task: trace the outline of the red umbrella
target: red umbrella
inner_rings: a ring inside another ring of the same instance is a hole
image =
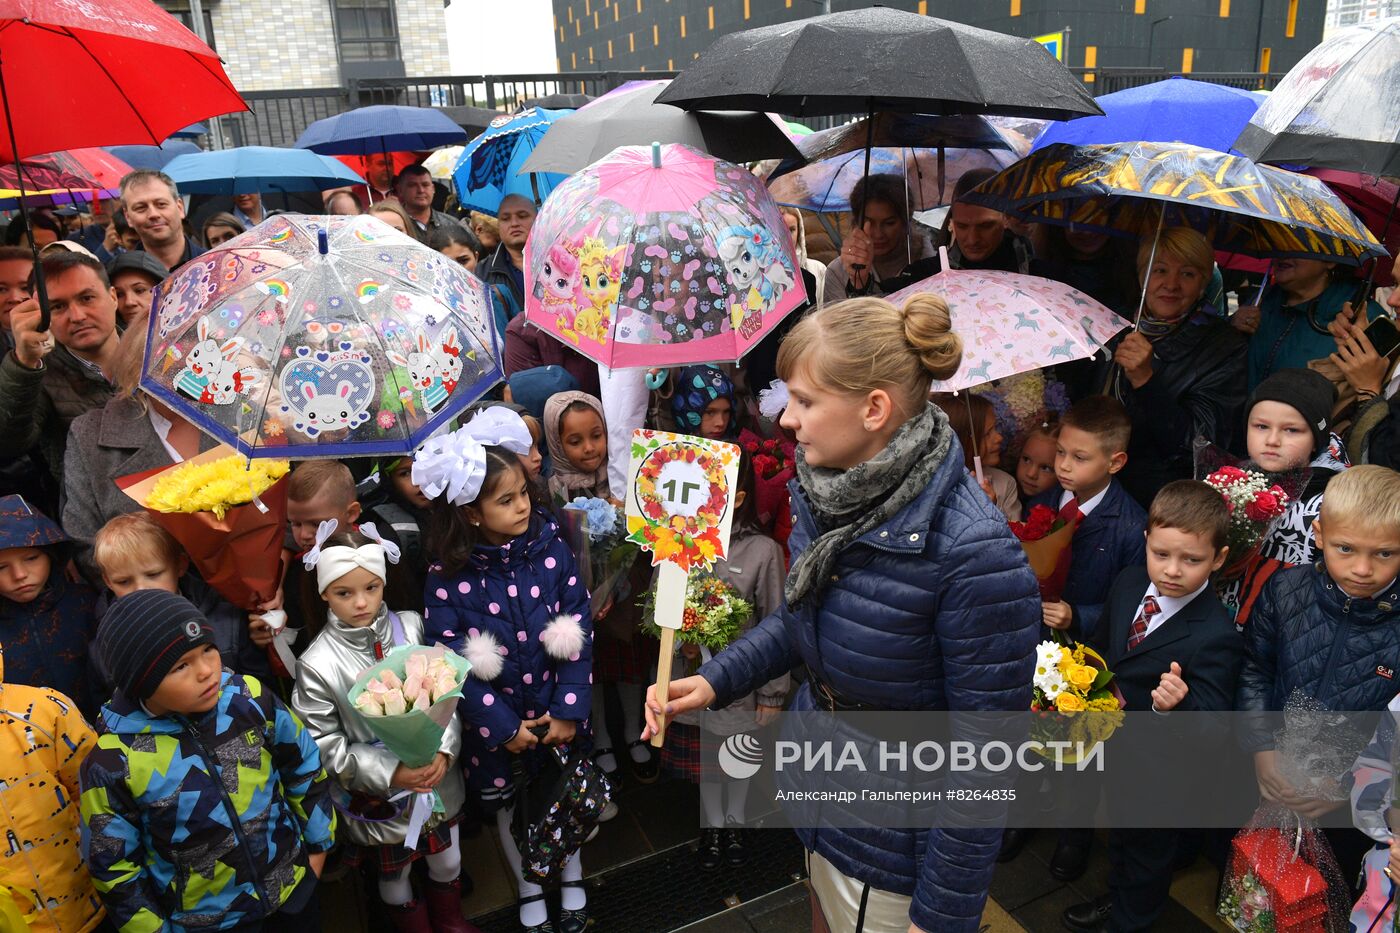
[[[16,162],[27,157],[97,145],[158,144],[179,129],[211,116],[248,109],[224,71],[217,55],[184,26],[149,0],[0,0],[0,162]],[[36,247],[36,293],[42,309],[41,328],[49,328],[49,306]],[[34,189],[19,172],[20,187]],[[21,198],[21,212],[28,227],[28,218]]]
[[[59,189],[100,190],[117,188],[123,176],[132,171],[132,167],[122,160],[100,148],[83,148],[28,157],[23,159],[18,167],[14,164],[0,164],[0,189],[20,189],[19,168],[23,171],[24,191]]]
[[[0,0],[0,90],[5,106],[0,119],[0,161],[94,145],[159,144],[177,130],[211,116],[248,109],[224,71],[217,54],[152,0],[104,0],[97,2],[46,0]]]
[[[1317,177],[1336,193],[1362,220],[1394,257],[1400,249],[1400,215],[1395,207],[1400,198],[1400,187],[1393,181],[1360,173],[1326,168],[1306,168],[1303,173]],[[1389,261],[1374,261],[1373,283],[1383,287],[1395,285]]]

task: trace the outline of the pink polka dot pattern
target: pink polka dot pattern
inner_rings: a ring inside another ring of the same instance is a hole
[[[463,581],[458,584],[458,589],[459,593],[466,595],[470,593],[472,589],[471,585],[468,581]]]
[[[578,699],[576,693],[570,692],[565,694],[564,699],[564,703],[571,705],[576,703]]]
[[[492,601],[488,606],[488,611],[492,614],[497,616],[500,612],[500,605]]]
[[[480,735],[484,738],[489,738],[490,732],[487,727],[480,727],[478,731]]]
[[[572,587],[576,585],[577,581],[577,576],[572,576],[568,579],[567,584]]]
[[[474,627],[468,630],[468,635],[474,638],[479,636],[479,630]]]
[[[446,589],[440,587],[436,589],[435,594],[439,600],[446,600],[448,597],[448,593]]]
[[[483,705],[488,707],[494,705],[495,697],[491,694],[484,694],[482,701]]]
[[[530,587],[530,596],[533,598],[538,599],[540,595],[540,589],[537,585]]]
[[[528,638],[526,631],[517,631],[517,641],[524,643]]]
[[[576,652],[571,654],[569,658],[570,662],[577,662],[580,658],[580,654]]]
[[[557,566],[557,562],[553,556],[547,556],[544,562],[544,566],[548,569],[553,569]]]
[[[516,598],[518,595],[518,589],[516,585],[512,584],[507,587],[507,591],[508,595],[512,598]]]
[[[478,767],[480,766],[480,761],[478,757],[472,755],[471,761],[472,765]]]
[[[493,783],[495,787],[500,788],[504,787],[506,782],[504,778],[498,778],[493,779]]]
[[[542,673],[542,680],[547,682],[550,678],[550,671],[547,670]]]
[[[507,695],[513,695],[513,688],[505,687],[502,692]]]
[[[528,685],[532,684],[533,680],[533,675],[526,673],[522,676],[522,680],[524,684]]]

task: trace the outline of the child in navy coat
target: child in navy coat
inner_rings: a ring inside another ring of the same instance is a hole
[[[461,652],[472,665],[459,708],[464,724],[462,750],[469,785],[487,810],[496,810],[501,844],[517,875],[521,925],[527,930],[543,930],[548,920],[542,889],[520,876],[520,857],[510,830],[514,798],[510,755],[525,753],[538,744],[567,744],[583,737],[591,702],[591,624],[588,595],[571,552],[556,522],[539,506],[517,454],[527,454],[534,441],[518,413],[490,407],[452,435],[431,439],[416,456],[411,477],[432,502],[429,547],[437,561],[429,567],[425,591],[427,641],[439,641]],[[580,858],[576,851],[564,865],[560,930],[577,933],[588,924]],[[529,730],[542,726],[549,730],[542,740]]]

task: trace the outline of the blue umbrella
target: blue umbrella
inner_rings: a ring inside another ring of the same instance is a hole
[[[553,123],[574,111],[529,108],[516,114],[495,118],[488,129],[466,146],[453,171],[453,180],[460,204],[465,208],[495,215],[505,195],[518,194],[541,204],[553,188],[568,176],[555,173],[520,173],[523,165]]]
[[[308,150],[250,146],[217,151],[201,152],[178,156],[164,168],[182,194],[231,195],[285,191],[313,191],[365,183],[363,179],[338,160]]]
[[[193,143],[185,140],[171,139],[158,146],[134,145],[122,145],[105,147],[108,152],[121,159],[133,168],[157,171],[163,170],[166,165],[178,156],[189,153],[196,153],[204,151]]]
[[[1035,141],[1032,152],[1056,143],[1075,145],[1111,144],[1140,141],[1159,142],[1179,142],[1219,151],[1230,151],[1236,138],[1260,106],[1262,97],[1242,89],[1174,77],[1162,81],[1105,95],[1095,99],[1105,114],[1050,123]]]
[[[209,131],[207,125],[203,123],[195,123],[186,127],[171,134],[170,138],[175,139],[189,139],[208,134]]]
[[[429,108],[387,105],[376,105],[360,108],[314,122],[297,138],[295,146],[327,155],[368,155],[388,152],[425,150],[466,142],[467,133],[442,112]]]

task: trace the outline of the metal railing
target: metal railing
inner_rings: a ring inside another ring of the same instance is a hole
[[[310,122],[362,106],[388,104],[430,107],[476,107],[511,113],[526,101],[555,94],[601,95],[628,81],[672,78],[676,72],[628,71],[598,71],[557,74],[474,75],[357,79],[344,88],[250,91],[243,94],[252,112],[226,116],[221,120],[225,145],[291,146]],[[1093,77],[1090,87],[1095,96],[1161,81],[1177,73],[1163,69],[1123,68],[1069,69],[1081,78]],[[1283,76],[1278,73],[1196,73],[1187,76],[1196,80],[1254,90],[1271,90]],[[846,123],[853,116],[839,115],[799,119],[815,130]]]

